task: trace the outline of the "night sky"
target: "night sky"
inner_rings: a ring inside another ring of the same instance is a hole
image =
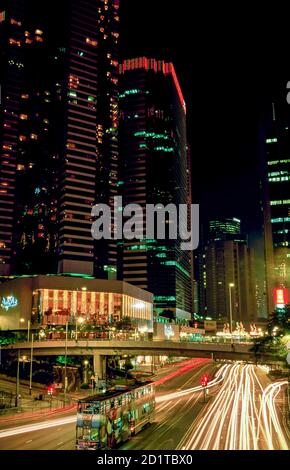
[[[271,103],[273,95],[286,96],[286,84],[290,77],[290,27],[287,23],[287,12],[272,5],[268,12],[264,3],[255,11],[243,2],[239,6],[235,1],[230,8],[222,2],[202,2],[202,7],[193,1],[183,0],[176,2],[165,0],[123,0],[121,37],[123,58],[137,57],[144,55],[173,62],[183,89],[188,109],[188,138],[192,149],[193,197],[195,202],[201,204],[201,216],[204,220],[217,216],[241,217],[245,232],[252,232],[259,229],[259,189],[258,130],[263,112]]]

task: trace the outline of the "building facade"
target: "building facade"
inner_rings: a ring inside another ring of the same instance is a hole
[[[273,310],[273,288],[290,289],[290,160],[289,156],[290,144],[290,121],[288,113],[283,112],[284,107],[277,106],[273,105],[271,118],[268,121],[264,138],[263,146],[265,161],[265,165],[263,203],[265,235],[265,245],[268,250],[267,264],[271,270],[272,283],[270,291]]]
[[[1,158],[0,167],[0,251],[1,260],[0,271],[2,275],[28,273],[76,273],[93,274],[103,278],[116,277],[116,244],[105,245],[93,240],[91,234],[91,208],[97,201],[112,204],[112,196],[117,192],[118,174],[118,95],[119,0],[77,0],[58,2],[50,1],[43,10],[36,0],[4,2],[0,13],[1,67],[3,72],[0,131]]]
[[[191,199],[189,194],[190,168],[188,164],[188,158],[186,134],[186,107],[173,65],[162,61],[142,57],[125,61],[120,65],[120,107],[121,113],[120,134],[122,161],[120,184],[123,196],[123,204],[139,204],[145,213],[146,204],[159,205],[159,209],[168,204],[188,204]],[[191,252],[180,250],[180,239],[172,240],[168,239],[160,240],[155,236],[149,239],[144,235],[144,239],[126,240],[119,244],[122,255],[121,276],[125,280],[154,293],[154,305],[156,314],[161,314],[165,310],[170,310],[175,317],[190,318],[192,310],[192,267]],[[169,215],[166,223],[168,228],[173,222]],[[188,220],[185,216],[181,223],[186,227]],[[139,224],[147,222],[143,216]]]
[[[0,328],[6,330],[16,330],[27,329],[28,321],[31,322],[32,328],[37,328],[48,325],[55,326],[64,326],[67,322],[75,325],[80,317],[86,325],[97,326],[107,326],[126,318],[135,323],[137,328],[153,332],[153,295],[137,287],[121,281],[109,280],[97,280],[89,276],[51,276],[41,275],[39,276],[23,276],[4,282],[0,286]]]
[[[198,275],[200,298],[199,313],[204,317],[208,317],[217,320],[228,322],[231,309],[233,321],[249,323],[256,321],[257,313],[255,290],[255,281],[253,251],[248,246],[246,237],[240,233],[240,220],[235,218],[210,221],[207,239],[199,253],[199,271]]]

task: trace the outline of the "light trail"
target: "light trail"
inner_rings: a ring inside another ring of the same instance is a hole
[[[283,386],[285,386],[289,383],[285,380],[268,385],[265,389],[263,393],[261,405],[261,414],[264,425],[267,443],[269,449],[274,449],[278,446],[275,446],[275,441],[277,442],[280,449],[283,450],[288,450],[289,448],[284,434],[278,418],[277,411],[275,404],[275,400],[280,393]]]
[[[286,381],[270,384],[264,391],[254,365],[236,365],[226,367],[222,372],[223,382],[219,391],[213,401],[209,403],[202,415],[194,421],[178,445],[177,449],[190,450],[194,449],[211,450],[221,449],[228,450],[289,449],[288,445],[279,421],[275,404],[275,400]]]
[[[203,386],[199,385],[194,387],[190,388],[177,392],[175,392],[156,397],[156,403],[160,403],[166,401],[171,400],[185,396],[189,394],[200,392],[204,390]],[[220,384],[224,379],[226,372],[230,366],[228,365],[223,365],[218,371],[214,379],[208,383],[207,388],[209,389]]]
[[[190,425],[176,448],[187,450],[195,449],[210,450],[259,450],[266,449],[289,450],[288,444],[280,422],[276,405],[280,393],[287,381],[273,382],[264,389],[261,380],[266,371],[264,368],[251,365],[228,364],[222,366],[218,371],[214,379],[208,384],[207,388],[219,387],[217,393],[205,407],[202,412]],[[183,416],[186,410],[193,409],[202,398],[203,386],[195,386],[189,388],[157,397],[156,415],[158,416],[158,424],[154,430],[159,438],[168,436],[168,431],[173,433],[175,428],[182,425]],[[0,431],[0,439],[17,435],[75,423],[76,417],[70,416],[12,428]],[[195,370],[192,380],[199,373]],[[187,386],[187,381],[183,386]]]
[[[62,425],[70,424],[76,422],[76,415],[68,417],[48,420],[37,423],[19,426],[0,431],[0,439],[3,438],[36,431],[54,427]],[[189,371],[189,370],[193,370],[203,365],[207,365],[210,361],[210,359],[192,359],[189,361],[185,361],[180,364],[182,366],[176,371],[172,372],[164,377],[163,377],[154,383],[158,385],[163,383],[172,378],[176,377]],[[166,403],[159,407],[158,412],[165,413],[167,412],[172,413],[176,405],[178,405],[178,401],[173,404],[171,403],[170,399],[166,398],[165,400],[159,400]]]
[[[204,364],[204,365],[209,363],[212,361],[209,359],[194,359],[185,362],[179,365],[183,367],[181,367],[167,375],[153,382],[158,386],[166,382],[171,379],[181,375],[190,370],[199,367]]]
[[[71,416],[73,417],[66,417],[66,418],[50,420],[28,425],[19,426],[14,428],[10,428],[6,430],[0,431],[0,438],[8,437],[16,435],[35,431],[44,429],[58,426],[72,423],[76,422],[76,416]]]

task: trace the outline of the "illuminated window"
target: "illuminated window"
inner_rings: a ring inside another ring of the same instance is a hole
[[[30,136],[31,139],[34,140],[38,140],[38,135],[33,133],[31,133]]]
[[[42,35],[43,33],[43,31],[39,29],[36,29],[35,32],[36,35]]]
[[[20,114],[19,118],[22,120],[27,120],[28,119],[28,115],[26,114]]]
[[[12,25],[20,26],[22,25],[21,21],[18,21],[13,18],[12,19],[11,17],[10,22]]]
[[[276,138],[268,138],[270,139],[266,139],[266,143],[268,144],[271,143],[275,143],[279,140]]]
[[[69,75],[69,87],[75,89],[77,89],[79,85],[79,78],[75,75],[71,75],[73,74]]]
[[[35,36],[35,41],[38,42],[43,42],[43,38],[39,36]]]
[[[25,166],[22,164],[18,164],[17,166],[17,170],[20,171],[21,171],[25,170]]]
[[[23,135],[20,135],[19,138],[20,141],[23,142],[27,141],[27,137]]]
[[[290,217],[283,217],[285,218],[279,217],[281,218],[276,218],[270,220],[272,221],[270,222],[275,223],[290,222]]]
[[[97,41],[90,38],[86,38],[86,42],[87,44],[92,46],[93,47],[97,47]]]
[[[14,45],[21,46],[21,41],[17,40],[13,38],[9,38],[9,43],[10,45]]]
[[[21,98],[24,99],[29,99],[29,95],[27,94],[21,94]]]

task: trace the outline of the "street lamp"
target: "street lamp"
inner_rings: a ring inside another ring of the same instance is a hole
[[[16,386],[16,390],[15,407],[17,408],[19,404],[19,377],[20,359],[20,349],[18,349],[17,366]]]
[[[29,395],[33,394],[32,393],[32,380],[33,362],[33,350],[34,334],[32,333],[31,345],[31,349],[30,366],[30,372],[29,389]]]
[[[89,363],[89,361],[88,360],[84,360],[83,362],[84,366],[84,383],[87,383],[87,367]]]
[[[230,315],[230,328],[231,340],[231,344],[232,342],[232,296],[231,289],[235,287],[235,284],[233,283],[229,283],[229,299]]]
[[[67,385],[67,350],[68,332],[68,321],[66,321],[65,328],[65,363],[64,380],[64,407],[66,403]]]

